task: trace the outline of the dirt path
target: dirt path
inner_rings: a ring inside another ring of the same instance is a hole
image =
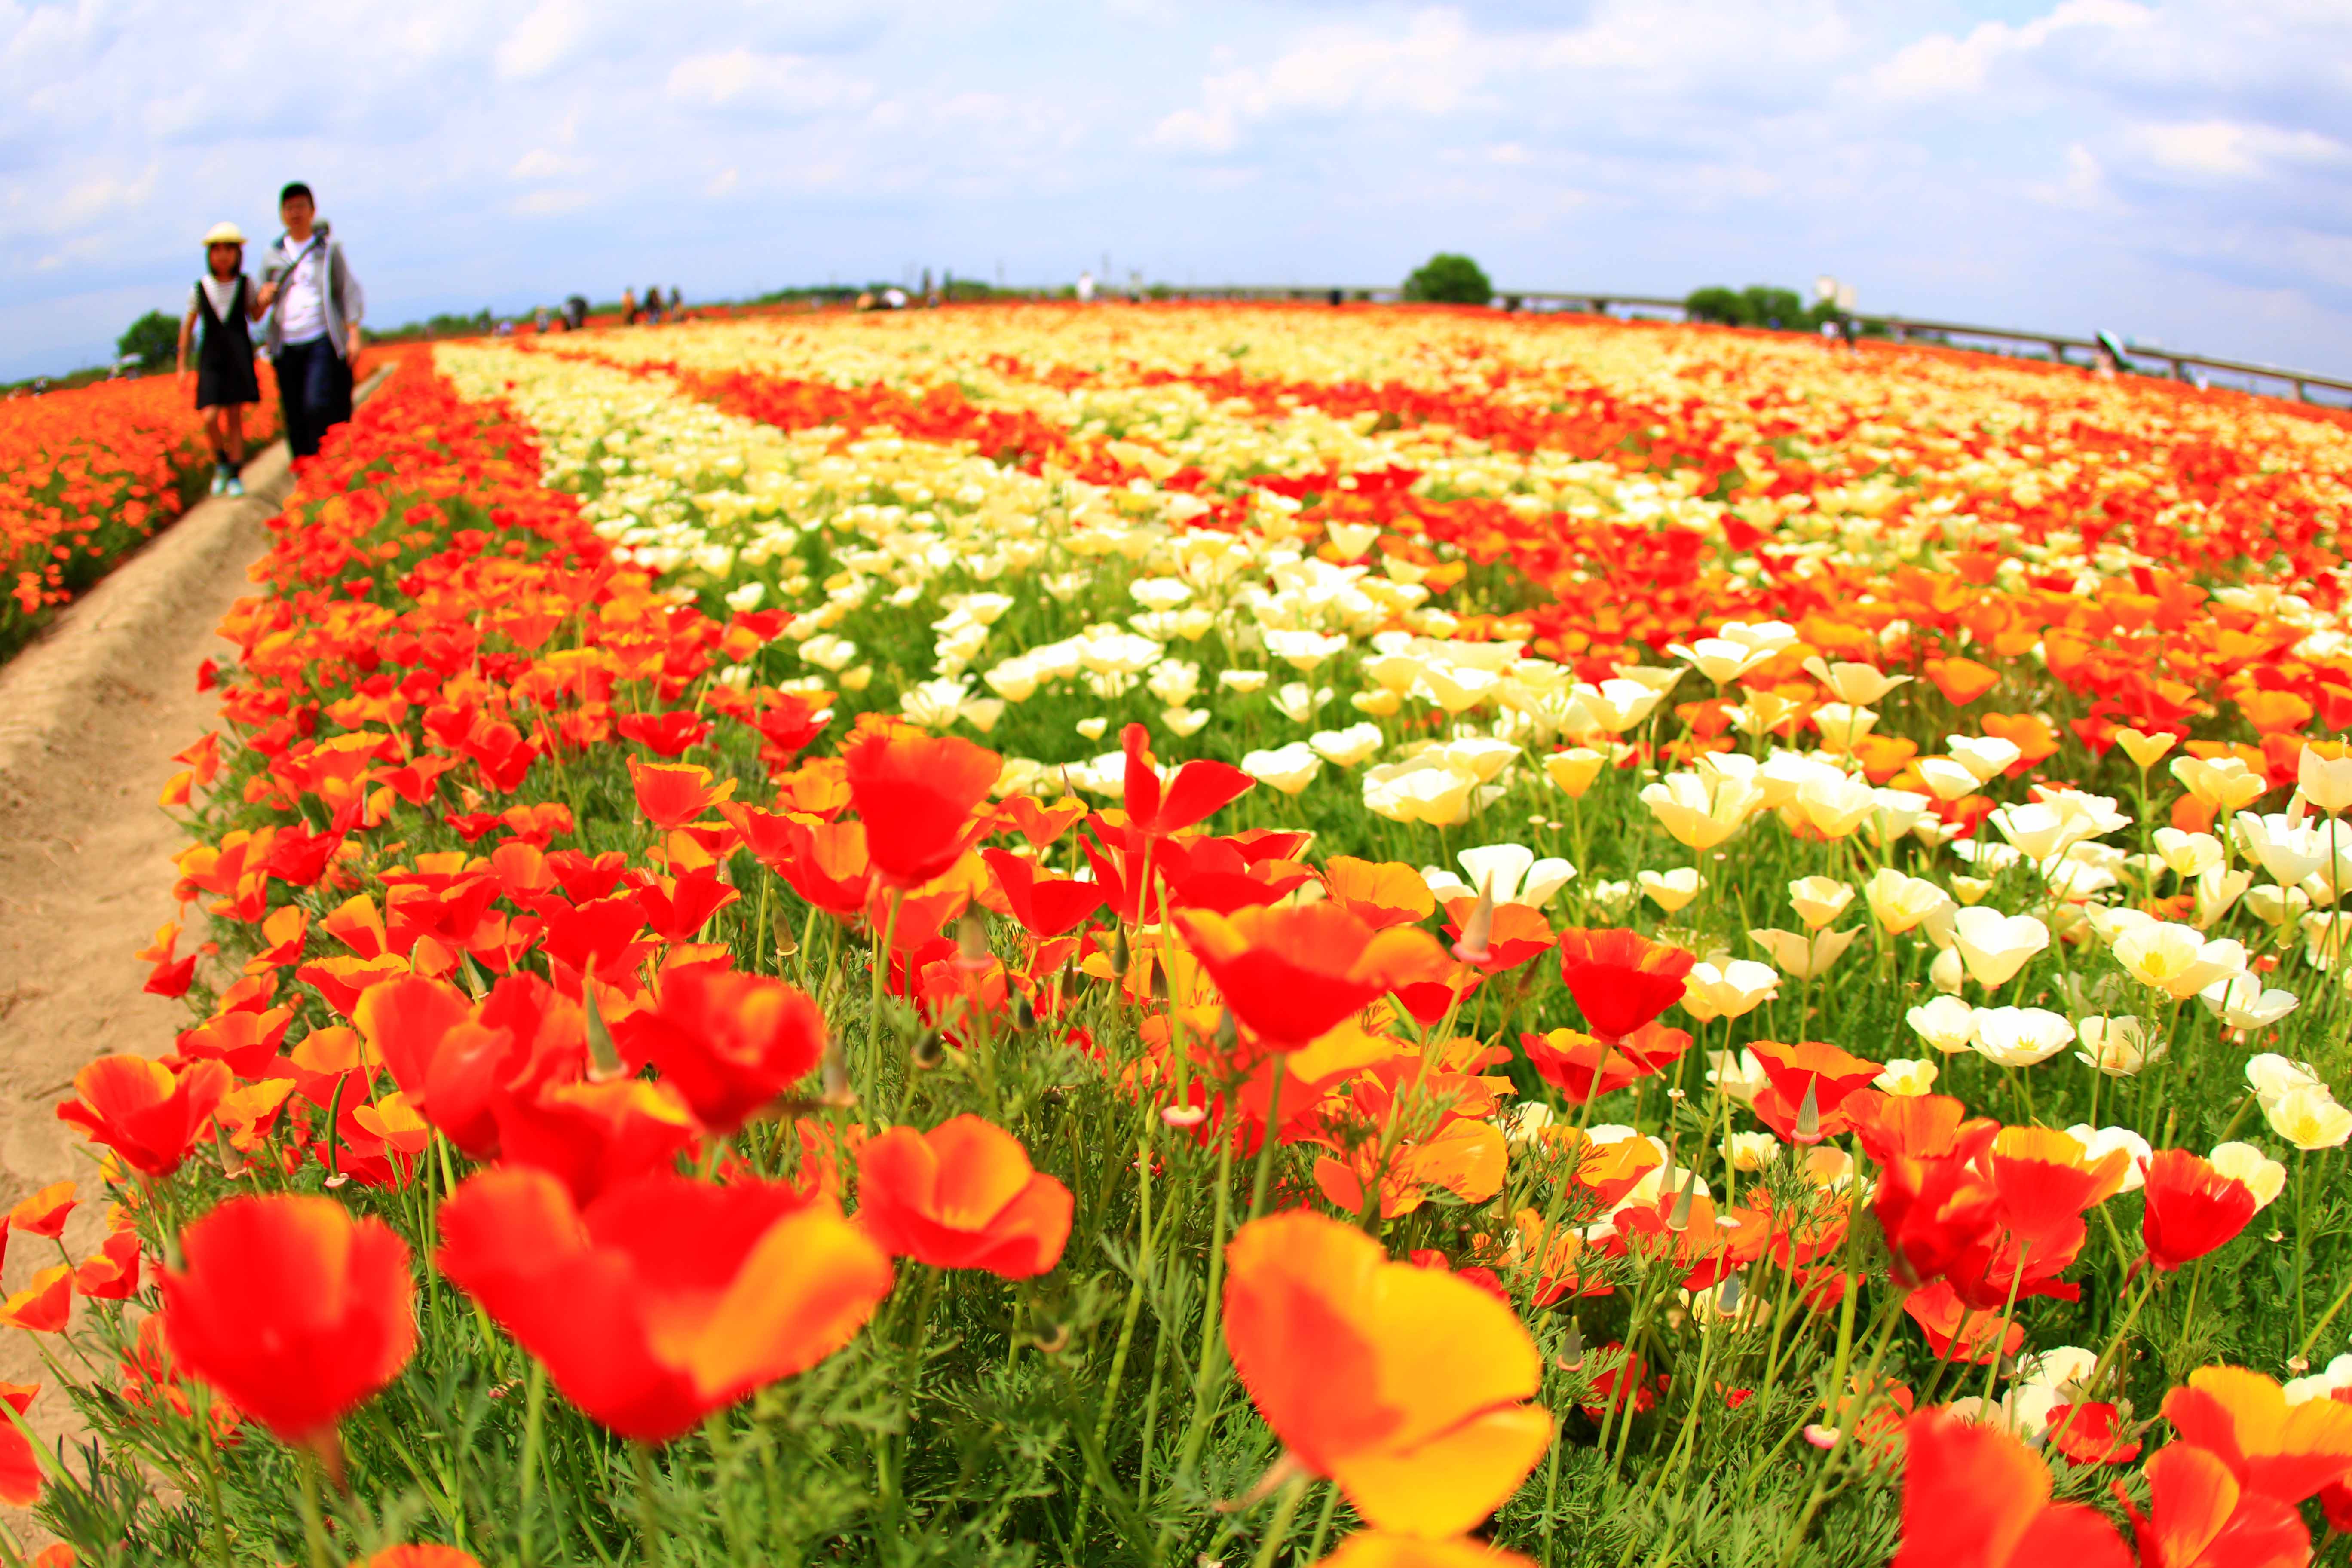
[[[206,500],[125,563],[0,672],[0,1205],[62,1178],[81,1180],[85,1198],[98,1195],[90,1162],[53,1111],[80,1066],[107,1052],[162,1053],[188,1018],[182,1004],[142,993],[145,967],[131,958],[173,910],[173,855],[186,840],[156,799],[178,764],[170,758],[215,722],[215,697],[195,691],[199,663],[229,648],[214,632],[230,605],[251,587],[245,570],[267,547],[266,522],[291,484],[282,443],[247,465],[245,500]],[[52,1390],[30,1335],[0,1329],[0,1379],[46,1385],[31,1416],[45,1437],[69,1430],[72,1411]],[[54,1247],[20,1237],[5,1262],[6,1289],[20,1289],[34,1272],[58,1261]],[[102,1204],[84,1203],[65,1237],[79,1257],[102,1235]],[[26,1540],[28,1517],[8,1510],[0,1518]]]

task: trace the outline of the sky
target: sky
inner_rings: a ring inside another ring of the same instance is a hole
[[[205,6],[146,0],[0,0],[0,378],[58,371],[109,358],[115,335],[145,309],[180,310],[208,226],[226,217],[266,241],[282,181],[310,181],[382,324],[660,285],[706,301],[793,284],[908,279],[924,267],[1016,284],[1067,283],[1083,268],[1177,283],[1393,284],[1436,249],[1472,254],[1501,287],[1678,295],[1706,284],[1851,282],[1863,310],[2083,334],[2103,329],[2180,349],[2352,375],[2352,0],[1508,0],[1433,6],[1282,0],[698,0],[689,7],[591,0],[255,0]]]

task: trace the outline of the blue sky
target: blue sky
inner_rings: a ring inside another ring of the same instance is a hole
[[[199,6],[147,0],[0,0],[0,376],[91,363],[141,310],[179,308],[205,227],[224,217],[273,234],[273,193],[287,177],[310,180],[367,287],[375,322],[673,283],[705,300],[788,283],[896,278],[925,266],[1016,282],[1068,281],[1083,266],[1181,281],[1391,283],[1435,248],[1470,251],[1503,286],[1679,294],[1704,283],[1805,285],[1824,271],[1854,282],[1864,308],[2079,332],[2105,328],[2193,350],[2352,374],[2352,5],[2343,0],[1570,0],[1429,6],[1197,0],[700,1],[689,7],[588,0],[425,0],[329,6],[296,0]]]

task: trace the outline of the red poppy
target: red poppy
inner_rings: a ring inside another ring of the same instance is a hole
[[[738,784],[732,778],[714,784],[711,770],[698,764],[645,763],[631,756],[626,762],[638,807],[654,826],[666,830],[680,827],[699,818],[707,810],[731,798]]]
[[[961,738],[931,736],[909,730],[868,731],[842,752],[851,799],[867,831],[867,852],[882,880],[896,888],[912,888],[929,882],[950,868],[987,825],[973,813],[986,798],[1002,769],[1000,756]]]
[[[2018,1438],[2001,1428],[1972,1424],[1934,1409],[1914,1415],[1906,1423],[1901,1544],[1889,1568],[2132,1568],[2132,1556],[2111,1525],[2095,1510],[2080,1503],[2052,1503],[2053,1478],[2042,1460]]]
[[[1685,977],[1695,963],[1695,955],[1679,948],[1653,942],[1632,930],[1572,928],[1560,932],[1561,975],[1595,1036],[1607,1040],[1622,1039],[1682,999]]]
[[[1851,1055],[1832,1046],[1812,1040],[1791,1045],[1759,1039],[1750,1047],[1769,1081],[1751,1100],[1751,1110],[1783,1138],[1808,1146],[1848,1131],[1850,1124],[1842,1109],[1849,1096],[1869,1086],[1883,1069],[1882,1064]]]
[[[2214,1453],[2246,1489],[2294,1505],[2352,1472],[2352,1405],[2324,1397],[2290,1405],[2281,1384],[2262,1373],[2227,1365],[2201,1367],[2166,1395],[2161,1413],[2185,1441]]]
[[[58,1107],[58,1118],[81,1130],[91,1141],[112,1148],[123,1161],[143,1173],[159,1177],[175,1171],[192,1150],[234,1079],[226,1067],[217,1060],[194,1061],[176,1075],[160,1064],[134,1055],[120,1054],[99,1058],[77,1072],[74,1081],[79,1099]]]
[[[1236,1018],[1277,1050],[1297,1050],[1332,1029],[1403,981],[1426,978],[1447,967],[1432,937],[1416,928],[1399,927],[1375,933],[1362,920],[1326,903],[1286,908],[1254,906],[1224,917],[1205,911],[1185,911],[1176,917],[1193,953],[1216,984]]]
[[[2137,1458],[2143,1447],[2139,1441],[2125,1437],[2119,1428],[2121,1415],[2116,1405],[2102,1402],[2053,1405],[2046,1420],[2050,1444],[2075,1464],[2126,1464]]]
[[[28,1508],[37,1500],[41,1490],[41,1469],[29,1436],[16,1421],[0,1417],[0,1500],[16,1508]],[[0,1383],[0,1396],[21,1417],[39,1392],[39,1385]],[[37,1558],[36,1568],[46,1568]]]
[[[2223,1175],[2205,1159],[2185,1150],[2168,1149],[2157,1152],[2145,1165],[2143,1237],[2148,1260],[2158,1269],[2172,1270],[2226,1244],[2242,1232],[2258,1208],[2252,1193],[2241,1181]]]
[[[69,1321],[73,1290],[73,1268],[60,1263],[42,1269],[22,1289],[8,1296],[0,1306],[0,1323],[35,1332],[62,1332]]]
[[[1054,1176],[1035,1172],[1025,1150],[1011,1133],[979,1117],[965,1113],[921,1134],[908,1127],[893,1127],[866,1142],[858,1159],[860,1205],[856,1221],[894,1256],[909,1257],[937,1268],[984,1269],[1007,1279],[1024,1279],[1051,1270],[1063,1254],[1074,1210],[1070,1190]]]
[[[1486,973],[1499,974],[1531,960],[1554,945],[1555,936],[1541,912],[1528,904],[1505,903],[1492,906],[1484,957],[1472,955],[1466,960]],[[1476,906],[1476,900],[1457,899],[1445,905],[1448,921],[1444,933],[1454,940],[1454,952],[1461,953],[1460,940]]]
[[[677,1157],[695,1146],[698,1132],[692,1113],[673,1085],[632,1077],[602,1083],[570,1082],[547,1085],[533,1095],[503,1094],[492,1103],[502,1160],[551,1172],[561,1179],[577,1205],[589,1204],[604,1190],[652,1170],[671,1168]]]
[[[1538,1075],[1571,1102],[1579,1104],[1632,1084],[1679,1058],[1693,1040],[1687,1032],[1650,1022],[1613,1045],[1578,1031],[1562,1028],[1542,1035],[1521,1033],[1520,1045]]]
[[[1046,941],[1072,931],[1103,906],[1106,891],[1099,882],[1038,876],[1034,861],[993,847],[982,852],[1014,919],[1029,934]]]
[[[373,1395],[397,1375],[412,1356],[415,1339],[409,1248],[390,1227],[373,1218],[354,1218],[333,1198],[277,1195],[232,1198],[181,1232],[185,1270],[159,1270],[169,1347],[179,1367],[220,1389],[239,1409],[261,1421],[289,1443],[317,1445],[329,1438],[339,1418]]]
[[[7,1215],[6,1224],[8,1231],[54,1239],[61,1236],[64,1226],[75,1207],[76,1183],[68,1181],[49,1184],[19,1202]]]
[[[1150,752],[1148,732],[1141,723],[1129,723],[1121,733],[1125,765],[1123,806],[1131,830],[1148,837],[1162,837],[1197,825],[1254,787],[1255,781],[1236,766],[1210,759],[1197,759],[1184,763],[1163,782]]]
[[[631,1061],[649,1061],[688,1104],[704,1128],[715,1135],[727,1136],[816,1068],[824,1048],[828,1027],[821,1008],[808,994],[776,978],[697,966],[667,974],[654,1009],[632,1015],[616,1030],[616,1041]]]
[[[1939,1279],[1906,1297],[1904,1310],[1918,1326],[1937,1359],[1987,1365],[2004,1355],[2013,1355],[2023,1342],[2024,1328],[2002,1316],[1998,1310],[1981,1311],[1962,1302],[1948,1281]]]
[[[774,1182],[741,1181],[719,1186],[659,1172],[611,1189],[582,1210],[552,1174],[525,1168],[498,1168],[469,1178],[440,1208],[440,1268],[546,1367],[556,1386],[585,1413],[624,1437],[665,1442],[763,1384],[813,1367],[848,1343],[891,1288],[893,1271],[885,1252],[826,1200]]]
[[[2302,1568],[2312,1557],[2309,1532],[2294,1504],[2278,1497],[2246,1488],[2221,1457],[2189,1442],[2176,1442],[2160,1450],[2144,1467],[2151,1495],[2149,1514],[2142,1516],[2117,1482],[2115,1493],[2131,1519],[2143,1568]]]
[[[624,738],[637,742],[664,759],[673,759],[707,738],[712,726],[691,710],[677,710],[656,714],[625,713],[615,718],[614,728]]]

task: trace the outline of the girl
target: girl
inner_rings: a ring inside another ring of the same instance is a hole
[[[179,337],[177,372],[184,386],[188,376],[191,342],[200,320],[205,330],[197,345],[195,405],[202,415],[216,462],[211,494],[240,496],[245,492],[238,472],[245,457],[242,426],[244,406],[260,400],[248,322],[261,316],[264,303],[241,268],[245,237],[234,223],[215,225],[205,237],[208,271],[192,289]]]

